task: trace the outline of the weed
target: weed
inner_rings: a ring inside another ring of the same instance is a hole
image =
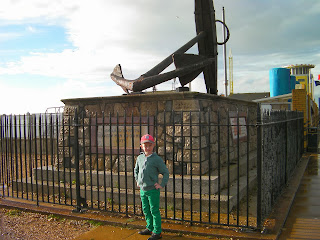
[[[11,210],[6,213],[8,216],[19,216],[21,214],[21,210],[15,209],[13,210]]]
[[[65,219],[60,216],[52,214],[51,214],[47,216],[47,218],[49,221],[53,220],[60,221],[64,221]]]
[[[103,224],[104,223],[97,221],[93,220],[89,220],[87,221],[90,225],[95,226],[102,226]]]

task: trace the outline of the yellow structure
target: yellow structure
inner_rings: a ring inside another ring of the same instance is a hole
[[[319,120],[318,107],[316,103],[313,100],[307,93],[305,89],[296,89],[292,91],[292,110],[295,111],[295,110],[299,111],[304,112],[304,117],[305,127],[317,127],[318,125]]]
[[[234,91],[233,90],[233,58],[231,49],[230,48],[229,55],[229,73],[230,89],[230,95],[233,95]]]
[[[314,99],[314,89],[313,78],[310,70],[316,66],[312,64],[297,64],[295,65],[289,65],[284,67],[290,69],[291,75],[296,77],[296,85],[295,89],[306,89],[307,94],[313,99]]]

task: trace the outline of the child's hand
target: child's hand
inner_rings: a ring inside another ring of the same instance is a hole
[[[155,183],[154,185],[156,189],[162,189],[163,188],[159,183]]]

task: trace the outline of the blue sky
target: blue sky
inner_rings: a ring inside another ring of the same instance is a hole
[[[47,108],[62,106],[61,99],[122,95],[123,91],[109,77],[115,65],[121,63],[125,78],[136,79],[195,36],[194,13],[194,0],[188,0],[172,0],[137,0],[133,1],[127,0],[112,1],[98,0],[87,1],[83,0],[27,0],[2,0],[0,4],[0,77],[1,99],[0,114],[18,114],[44,112]],[[215,0],[216,19],[221,19],[223,5],[225,9],[226,21],[232,35],[227,45],[227,53],[232,49],[234,65],[234,92],[254,92],[269,91],[269,72],[271,68],[294,64],[313,64],[317,66],[311,71],[316,79],[320,72],[320,1],[316,0],[284,0],[280,1],[272,0]],[[219,46],[218,93],[224,93],[223,51]],[[206,92],[204,82],[201,76],[192,82],[192,91]],[[172,81],[158,86],[158,90],[172,90]],[[217,24],[218,38],[221,38],[221,26]],[[316,90],[316,98],[320,97],[320,86]],[[193,48],[190,52],[197,53],[197,49]]]

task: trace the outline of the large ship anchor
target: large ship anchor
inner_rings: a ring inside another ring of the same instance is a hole
[[[223,45],[228,41],[230,34],[228,27],[221,20],[215,20],[215,13],[212,0],[195,0],[195,19],[197,36],[192,39],[161,62],[150,70],[134,80],[125,79],[122,73],[121,65],[118,63],[111,74],[111,79],[127,93],[134,92],[139,92],[164,82],[178,77],[182,87],[194,80],[203,71],[207,93],[217,94],[217,45]],[[217,42],[216,27],[216,22],[219,22],[223,24],[227,32],[227,38],[221,43]],[[199,55],[191,54],[186,54],[186,52],[198,42],[198,47]],[[160,73],[164,70],[173,62],[176,68],[177,69],[164,73]]]

